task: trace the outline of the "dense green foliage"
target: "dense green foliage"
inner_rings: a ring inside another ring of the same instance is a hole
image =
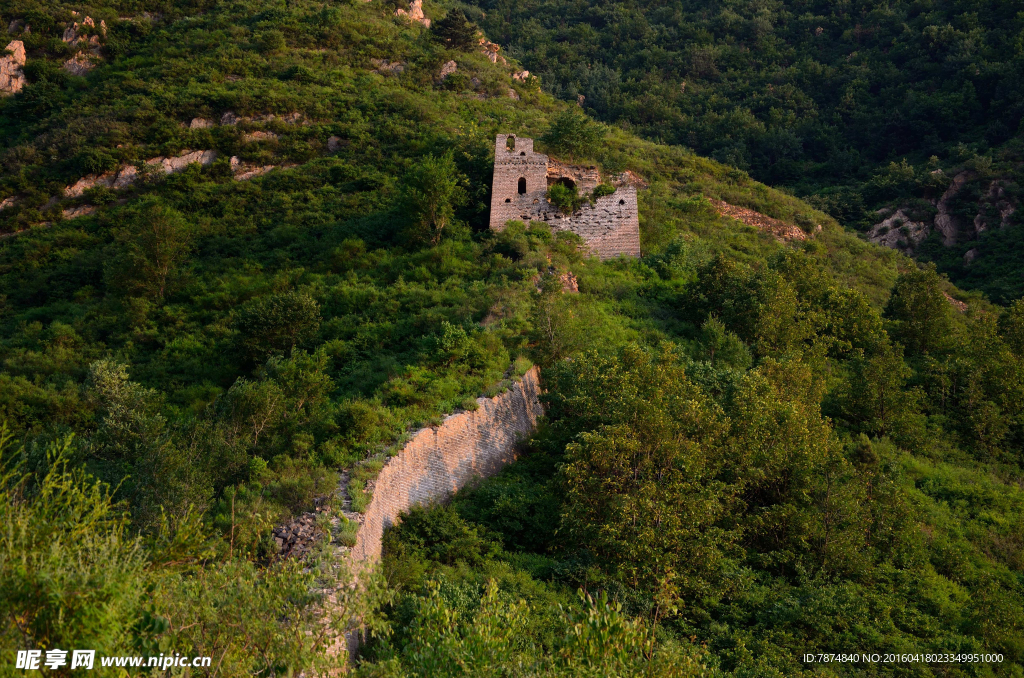
[[[540,362],[548,379],[550,421],[524,462],[445,509],[417,512],[388,537],[391,632],[376,622],[367,675],[598,675],[798,672],[798,654],[837,636],[878,649],[975,649],[1005,653],[1005,669],[1021,662],[1022,306],[999,310],[899,256],[863,243],[822,212],[735,169],[592,121],[510,74],[522,65],[493,63],[473,45],[453,44],[395,13],[394,3],[210,2],[112,3],[77,9],[107,23],[98,66],[81,77],[59,68],[74,49],[62,40],[72,8],[47,0],[0,3],[2,20],[30,22],[26,89],[0,101],[0,198],[15,198],[0,223],[0,413],[18,441],[5,444],[0,565],[4,649],[93,644],[105,654],[178,651],[222,657],[218,675],[282,674],[328,662],[320,592],[344,573],[277,562],[271,527],[334,494],[341,470],[349,471],[353,508],[366,507],[368,482],[408,433],[501,388],[512,372]],[[543,151],[613,173],[629,169],[651,185],[639,195],[643,259],[597,262],[568,233],[512,222],[500,234],[486,231],[492,142],[499,131],[533,136]],[[215,163],[68,196],[63,191],[83,177],[199,149],[217,152]],[[723,199],[798,225],[815,236],[791,248],[714,210],[707,198]],[[336,608],[336,628],[376,599],[352,595]],[[244,181],[236,179],[232,156],[245,168],[276,168]],[[966,317],[952,312],[946,293],[971,302]],[[572,271],[580,293],[565,293],[561,276]],[[451,59],[459,69],[439,83],[438,70]],[[342,525],[335,541],[351,544],[353,533]]]
[[[1023,21],[1013,3],[939,2],[813,2],[697,1],[572,3],[563,0],[479,1],[479,22],[491,38],[501,42],[557,96],[574,102],[583,94],[583,107],[600,119],[619,122],[647,137],[686,146],[749,171],[765,182],[821,188],[867,179],[878,165],[907,156],[921,163],[933,154],[947,159],[960,143],[982,150],[1001,145],[1019,130],[1024,74],[1018,40]]]
[[[646,347],[630,341],[613,350],[578,352],[545,371],[548,424],[532,441],[530,454],[497,477],[461,494],[451,506],[415,511],[388,535],[386,575],[400,595],[388,612],[397,631],[371,655],[390,671],[366,675],[418,675],[417,629],[433,623],[434,605],[472,620],[477,602],[492,615],[516,614],[517,636],[501,643],[504,675],[554,675],[566,643],[559,635],[566,614],[598,614],[571,594],[577,588],[615,600],[665,651],[689,657],[679,675],[820,675],[801,659],[803,652],[1000,653],[1003,662],[971,666],[921,661],[882,666],[848,663],[828,666],[825,675],[1018,675],[1024,662],[1024,513],[1022,435],[1024,431],[1024,357],[1018,346],[1019,303],[1001,321],[990,311],[960,317],[947,302],[935,272],[911,270],[899,278],[883,315],[857,293],[843,289],[803,254],[779,255],[762,267],[750,268],[690,253],[676,258],[674,270],[654,276],[641,267],[580,274],[581,295],[617,304],[635,294],[659,306],[647,318],[678,317],[673,344]],[[663,675],[659,670],[623,665],[604,675]],[[474,675],[458,663],[441,665],[433,675]],[[460,654],[444,645],[435,651],[452,663]],[[629,646],[614,636],[611,647]]]

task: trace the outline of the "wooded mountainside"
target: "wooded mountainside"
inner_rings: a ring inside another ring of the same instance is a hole
[[[390,2],[288,0],[115,2],[87,6],[36,0],[4,1],[0,20],[25,47],[24,87],[0,103],[0,452],[0,675],[13,675],[14,649],[91,648],[107,655],[212,655],[208,676],[282,675],[329,669],[345,659],[326,651],[355,617],[372,628],[356,676],[1022,675],[1024,654],[1024,301],[960,290],[933,268],[861,239],[830,206],[761,184],[745,170],[700,156],[719,149],[644,128],[582,90],[596,122],[559,96],[573,93],[553,68],[540,10],[529,46],[501,27],[521,11],[425,4],[430,29]],[[516,464],[443,506],[418,509],[387,533],[384,566],[361,590],[346,588],[324,619],[323,590],[347,581],[329,545],[351,544],[352,526],[318,521],[323,546],[307,563],[280,558],[271,529],[334,493],[344,470],[354,508],[366,507],[367,484],[408,433],[504,388],[533,362],[541,366],[548,416]],[[641,259],[594,260],[573,234],[513,221],[500,233],[486,230],[493,145],[497,132],[531,136],[552,158],[640,176]],[[999,662],[806,665],[804,652],[998,654]],[[887,160],[876,140],[897,131],[864,123],[864,137],[831,137],[864,154],[841,179],[856,195]],[[972,127],[956,138],[937,121],[939,144],[968,144],[973,158],[1013,146],[1013,127],[996,140]],[[790,225],[800,236],[786,240],[721,214],[721,200]],[[576,53],[658,56],[659,49],[602,42],[575,23]],[[1014,94],[983,94],[988,121],[1011,120]],[[606,25],[626,30],[671,11],[634,7]],[[676,49],[729,43],[728,34],[679,34]],[[465,15],[503,45],[500,60],[477,42]],[[647,106],[624,84],[607,101]],[[977,21],[1008,32],[1017,16]],[[755,31],[749,35],[789,50],[783,37]],[[804,157],[798,173],[824,172]],[[831,183],[806,180],[820,196]]]
[[[970,181],[949,202],[959,231],[950,240],[936,227],[924,241],[913,231],[900,243],[921,260],[934,262],[960,286],[982,290],[1003,304],[1024,295],[1020,212],[1004,218],[1007,207],[1019,205],[1023,151],[1019,127],[1024,105],[1024,51],[1021,46],[1022,14],[1014,3],[943,0],[841,2],[734,0],[707,2],[572,2],[568,0],[478,0],[470,16],[542,80],[543,88],[562,100],[581,103],[588,113],[650,139],[681,145],[742,169],[769,185],[787,188],[851,227],[866,232],[902,207],[905,217],[891,229],[934,222],[937,202],[959,173]],[[886,232],[871,232],[880,243]],[[978,216],[988,229],[974,227]]]

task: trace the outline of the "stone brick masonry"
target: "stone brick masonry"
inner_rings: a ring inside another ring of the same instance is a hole
[[[640,257],[639,224],[636,186],[626,184],[619,186],[614,194],[598,198],[593,205],[587,204],[572,215],[564,215],[545,198],[549,184],[572,177],[571,185],[584,191],[591,191],[601,179],[595,168],[582,168],[580,172],[572,173],[570,167],[549,159],[546,155],[533,151],[533,139],[500,134],[496,137],[490,220],[490,229],[501,231],[509,220],[542,221],[549,224],[553,230],[569,230],[581,236],[592,252],[604,260],[622,255]]]
[[[374,485],[372,497],[350,556],[353,566],[367,565],[378,561],[381,555],[381,541],[384,530],[396,522],[397,518],[415,505],[444,500],[474,478],[494,475],[506,464],[515,459],[517,441],[533,432],[538,417],[543,413],[539,400],[539,368],[533,367],[505,393],[490,399],[478,398],[478,410],[449,416],[439,427],[419,430],[399,453],[388,461],[380,472]]]

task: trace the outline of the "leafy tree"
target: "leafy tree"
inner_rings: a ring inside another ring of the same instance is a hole
[[[894,339],[904,344],[910,356],[942,352],[949,344],[953,328],[951,307],[942,291],[940,279],[933,266],[904,272],[897,280],[886,308],[886,318],[893,322],[892,333]]]
[[[193,237],[192,228],[181,214],[173,208],[154,200],[148,200],[126,211],[124,215],[125,225],[114,230],[115,240],[121,245],[120,250],[108,268],[108,283],[114,291],[129,295],[142,295],[160,300],[178,280],[179,265],[191,250]]]
[[[140,619],[145,602],[146,556],[139,539],[130,536],[128,514],[112,501],[107,488],[70,463],[74,453],[71,435],[50,443],[46,450],[48,466],[40,476],[26,475],[16,462],[18,452],[12,449],[10,429],[0,427],[0,623],[0,641],[8,650],[50,648],[91,648],[110,654],[131,653],[135,623]]]
[[[560,210],[563,214],[570,215],[579,210],[585,200],[574,187],[570,187],[560,183],[554,183],[547,191],[545,197],[549,202]]]
[[[258,297],[248,302],[239,310],[235,324],[238,331],[238,344],[244,357],[253,362],[262,363],[274,354],[285,354],[312,341],[319,329],[321,320],[319,304],[307,294],[295,292]]]
[[[1001,332],[1004,339],[1011,350],[1020,358],[1024,358],[1024,299],[1019,299],[1012,303],[1001,319]]]
[[[593,150],[600,142],[604,135],[604,130],[583,113],[570,108],[565,110],[556,117],[547,131],[540,139],[553,153],[571,158],[578,158],[589,157]]]
[[[403,183],[402,203],[413,223],[413,233],[419,238],[436,246],[445,232],[454,222],[455,210],[466,202],[467,196],[462,184],[465,178],[458,170],[453,158],[453,152],[449,150],[441,156],[428,155],[413,166],[407,174]]]
[[[720,589],[717,580],[730,536],[716,526],[730,500],[728,490],[715,479],[722,462],[720,444],[725,431],[724,418],[712,401],[687,379],[670,348],[655,356],[633,345],[624,350],[620,363],[590,355],[577,358],[557,379],[568,388],[561,398],[600,414],[605,422],[578,436],[566,448],[566,460],[562,471],[565,499],[560,530],[575,547],[591,552],[626,584],[648,591],[672,591],[691,596],[713,596]],[[605,397],[589,390],[596,378],[608,393]]]

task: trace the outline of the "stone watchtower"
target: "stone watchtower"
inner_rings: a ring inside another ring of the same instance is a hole
[[[546,201],[548,156],[533,151],[533,139],[500,134],[496,138],[490,221],[490,229],[501,230],[508,220],[529,221],[535,210],[534,206]]]
[[[596,168],[562,164],[534,151],[532,139],[499,133],[496,138],[489,227],[494,230],[503,230],[507,221],[544,221],[555,231],[568,230],[582,237],[592,252],[602,259],[609,259],[623,254],[636,257],[640,256],[639,229],[636,187],[623,178],[630,176],[628,172],[610,182],[616,189],[614,193],[585,204],[573,215],[564,215],[546,200],[547,187],[555,183],[562,183],[571,188],[589,192],[602,181]]]

